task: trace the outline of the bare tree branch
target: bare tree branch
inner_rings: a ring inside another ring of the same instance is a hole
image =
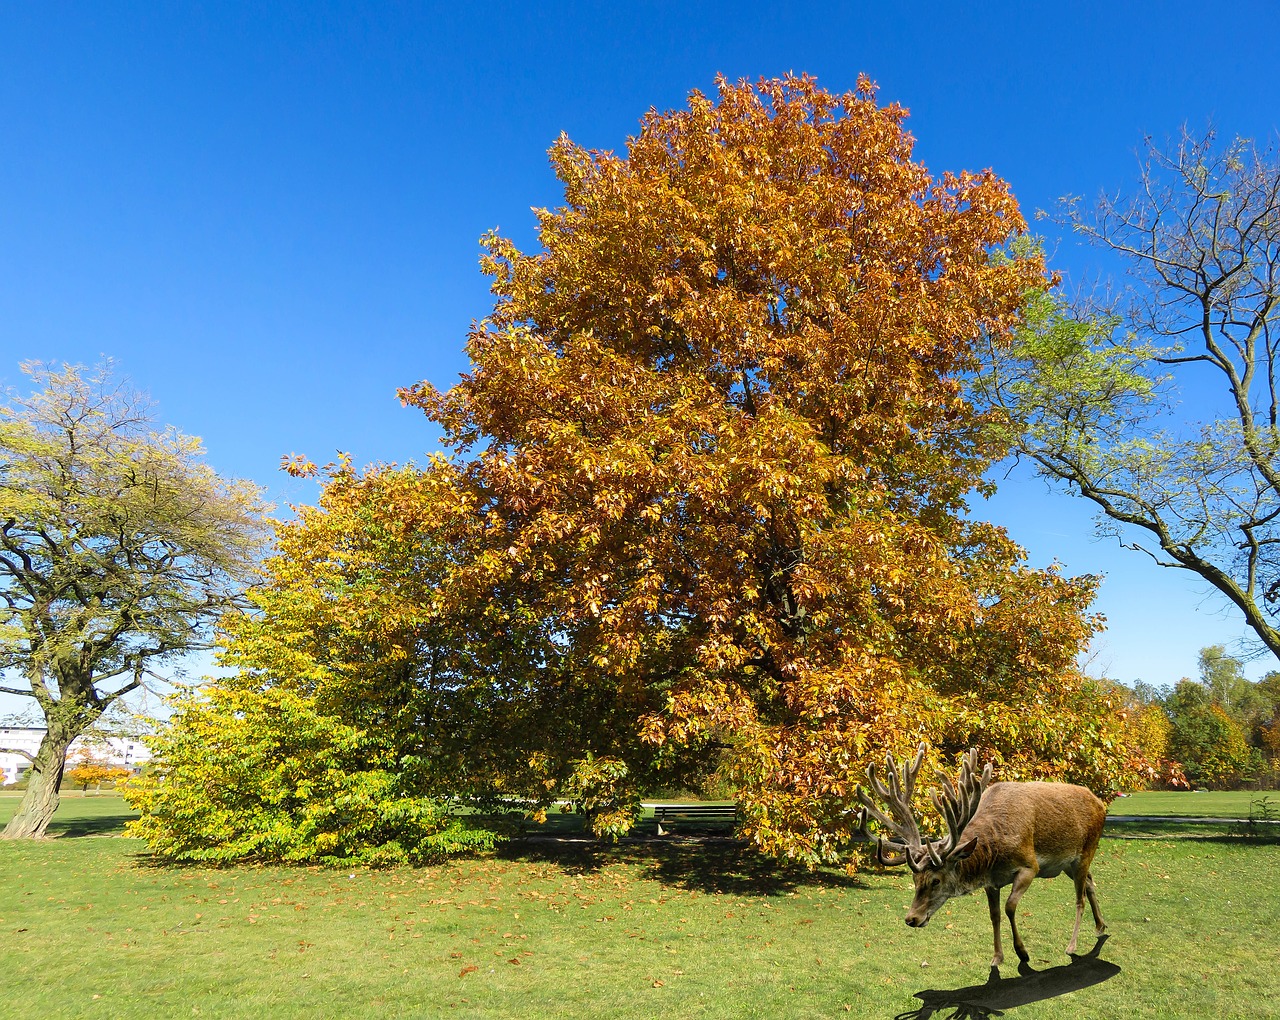
[[[1276,338],[1280,314],[1280,162],[1243,139],[1221,145],[1212,131],[1198,137],[1185,133],[1163,150],[1149,143],[1136,190],[1103,196],[1091,210],[1074,199],[1064,206],[1064,222],[1086,239],[1125,258],[1130,273],[1126,308],[1088,298],[1067,304],[1042,294],[1029,301],[1026,327],[1011,349],[993,349],[991,363],[974,392],[1004,416],[1007,439],[1015,451],[1031,458],[1041,472],[1094,503],[1106,517],[1102,530],[1163,565],[1189,570],[1209,583],[1240,610],[1261,644],[1280,657],[1280,559],[1272,551],[1280,536],[1280,394],[1277,389]],[[1203,421],[1189,418],[1174,396],[1181,389],[1228,395]],[[1154,549],[1124,536],[1133,528],[1154,537]]]

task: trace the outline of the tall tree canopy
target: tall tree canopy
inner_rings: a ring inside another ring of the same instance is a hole
[[[3,835],[10,838],[42,835],[55,809],[69,745],[118,700],[175,657],[208,644],[212,620],[240,597],[263,533],[259,491],[250,483],[224,480],[202,461],[200,441],[155,425],[146,402],[103,368],[95,373],[30,364],[23,367],[41,389],[0,408],[0,661],[5,693],[33,698],[43,715],[47,732],[34,759],[27,791]]]
[[[1041,294],[1013,347],[996,348],[984,395],[1008,412],[1015,446],[1044,473],[1095,504],[1103,513],[1101,528],[1168,567],[1189,570],[1213,586],[1240,611],[1262,645],[1280,657],[1280,390],[1277,379],[1280,312],[1280,163],[1241,138],[1222,146],[1211,132],[1200,138],[1187,135],[1166,150],[1149,145],[1137,188],[1103,198],[1092,209],[1075,200],[1066,207],[1066,222],[1081,235],[1124,261],[1132,285],[1120,299],[1081,300],[1075,308]]]
[[[1001,448],[962,392],[985,341],[1003,342],[1018,323],[1025,296],[1046,284],[1041,258],[1009,243],[1025,226],[1007,185],[991,172],[932,175],[914,159],[900,106],[878,106],[871,83],[835,97],[803,77],[749,84],[720,81],[714,98],[694,92],[685,111],[648,114],[624,155],[583,149],[562,136],[550,152],[566,203],[537,213],[543,251],[529,255],[495,233],[483,261],[498,301],[468,339],[472,372],[445,394],[424,382],[402,394],[444,429],[480,521],[476,550],[441,579],[449,602],[462,615],[490,603],[516,607],[538,627],[517,682],[570,714],[579,741],[574,772],[548,780],[625,813],[648,775],[719,749],[744,795],[749,831],[764,847],[813,859],[835,856],[848,838],[855,782],[871,754],[931,736],[942,750],[977,741],[1006,760],[1005,773],[1082,776],[1104,792],[1126,767],[1116,753],[1123,712],[1111,693],[1076,676],[1072,663],[1098,622],[1087,613],[1096,582],[1030,568],[1003,530],[970,519],[966,501]]]

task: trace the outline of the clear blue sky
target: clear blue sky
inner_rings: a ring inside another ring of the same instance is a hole
[[[711,90],[717,72],[736,79],[808,71],[830,90],[848,90],[863,71],[880,84],[882,100],[906,104],[919,156],[934,172],[992,167],[1010,182],[1028,214],[1069,192],[1091,194],[1132,181],[1140,139],[1215,120],[1222,132],[1265,139],[1280,127],[1280,10],[1273,3],[1020,3],[550,4],[4,4],[0,14],[0,384],[26,388],[17,363],[29,359],[93,363],[106,354],[157,401],[164,420],[205,439],[211,462],[224,473],[258,480],[278,502],[311,500],[314,490],[277,472],[281,455],[299,451],[320,462],[345,449],[359,462],[421,460],[437,441],[422,417],[397,405],[395,388],[425,378],[446,387],[466,368],[462,350],[468,323],[489,311],[488,286],[477,270],[478,237],[493,226],[531,247],[533,206],[554,205],[559,195],[544,152],[561,131],[588,147],[619,148],[647,109],[680,107],[691,89]],[[1163,683],[1194,672],[1201,645],[1238,640],[1244,629],[1201,584],[1092,537],[1088,506],[1016,472],[993,501],[974,509],[1007,526],[1039,565],[1058,558],[1070,571],[1106,574],[1099,607],[1111,620],[1100,655],[1114,677]],[[1078,278],[1097,258],[1068,240],[1056,247],[1055,266]]]

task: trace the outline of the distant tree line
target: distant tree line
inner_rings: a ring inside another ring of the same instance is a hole
[[[1245,678],[1241,660],[1226,653],[1223,645],[1213,645],[1201,650],[1198,679],[1183,678],[1174,685],[1157,686],[1139,681],[1134,688],[1137,713],[1148,720],[1148,746],[1162,763],[1156,784],[1174,788],[1189,786],[1213,789],[1253,788],[1275,789],[1280,782],[1280,671],[1272,670],[1256,683]]]

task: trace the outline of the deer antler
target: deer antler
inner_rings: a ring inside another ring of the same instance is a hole
[[[942,790],[933,792],[931,799],[944,818],[947,826],[947,834],[943,839],[926,842],[921,836],[911,802],[917,776],[925,755],[925,745],[922,741],[912,762],[902,764],[900,778],[892,754],[886,754],[885,770],[887,782],[880,782],[874,765],[868,766],[867,775],[872,791],[889,808],[890,818],[859,786],[855,794],[862,805],[860,827],[865,832],[867,818],[871,817],[896,837],[886,841],[882,836],[877,841],[877,861],[885,867],[907,864],[912,871],[943,867],[946,858],[957,850],[961,833],[976,812],[983,792],[992,779],[992,768],[989,762],[979,777],[975,779],[978,757],[976,748],[970,749],[963,758],[958,782],[953,784],[949,777],[941,776]]]
[[[934,790],[931,796],[933,804],[943,816],[947,827],[947,834],[943,839],[930,843],[928,847],[929,855],[940,867],[942,861],[953,853],[959,844],[960,836],[977,811],[982,794],[992,780],[992,766],[989,761],[979,776],[975,776],[978,763],[978,750],[971,747],[962,758],[960,775],[955,785],[946,774],[938,773],[942,791]]]
[[[886,842],[883,838],[877,839],[877,860],[885,867],[907,864],[914,870],[918,870],[914,852],[923,851],[922,840],[910,802],[914,791],[915,782],[925,754],[925,745],[922,741],[911,764],[904,762],[901,767],[901,777],[897,774],[895,761],[892,754],[886,754],[885,769],[887,784],[879,780],[874,763],[867,768],[867,775],[870,786],[878,798],[888,806],[893,818],[888,817],[859,785],[856,795],[864,810],[863,824],[868,814],[897,837],[888,841],[888,846],[898,854],[890,856],[885,855]]]

